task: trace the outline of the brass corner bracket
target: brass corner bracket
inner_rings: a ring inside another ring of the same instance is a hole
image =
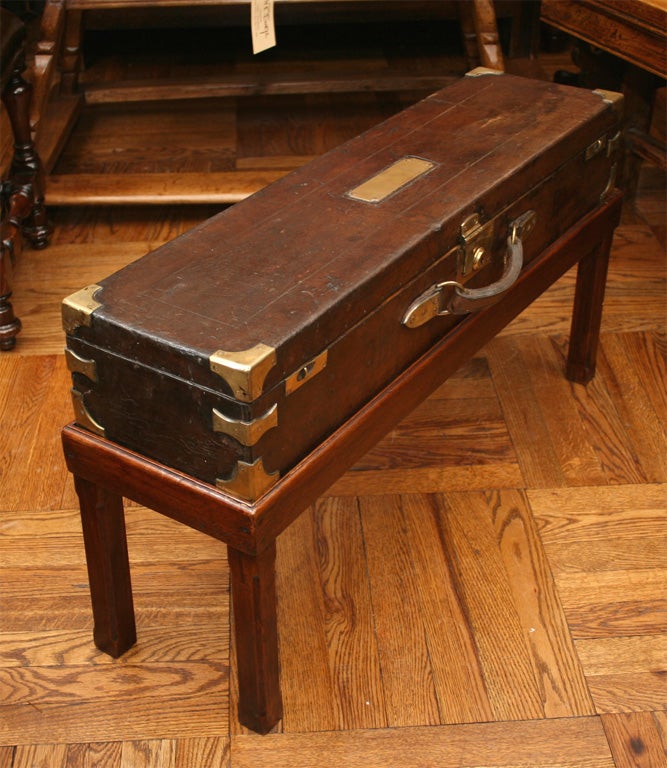
[[[213,431],[228,435],[243,445],[249,447],[254,446],[266,432],[278,425],[278,407],[275,403],[265,414],[249,422],[233,419],[228,417],[217,409],[212,408]]]
[[[87,359],[75,353],[72,349],[65,348],[65,356],[68,369],[71,373],[80,373],[93,382],[98,382],[96,362],[91,359]]]
[[[619,116],[622,116],[624,112],[624,98],[623,93],[601,89],[595,89],[593,92],[602,98],[603,101],[611,106],[616,111]]]
[[[242,402],[252,402],[261,395],[266,377],[276,363],[275,348],[261,343],[249,349],[237,352],[217,351],[210,356],[209,361],[211,370],[225,380],[230,387],[235,397]]]
[[[63,328],[66,333],[72,333],[80,326],[91,326],[92,322],[92,314],[103,305],[95,299],[95,295],[102,287],[94,283],[70,295],[63,300],[61,310]]]
[[[76,423],[80,426],[95,434],[105,437],[105,428],[94,419],[86,407],[84,400],[84,394],[72,388],[71,394]]]
[[[279,480],[279,472],[269,473],[264,470],[262,459],[258,458],[254,463],[250,464],[242,461],[238,462],[235,472],[230,479],[216,479],[216,485],[218,489],[240,500],[253,503],[270,489]]]

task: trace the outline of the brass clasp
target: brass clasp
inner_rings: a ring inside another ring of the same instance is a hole
[[[460,234],[462,243],[459,262],[459,276],[464,277],[471,272],[481,268],[490,260],[494,234],[495,224],[493,220],[482,225],[479,213],[475,213],[467,217],[460,226]]]

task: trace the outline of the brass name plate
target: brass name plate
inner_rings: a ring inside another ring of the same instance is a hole
[[[372,203],[380,203],[396,192],[429,172],[435,167],[435,163],[416,157],[404,157],[376,174],[348,192],[346,196],[356,200]]]

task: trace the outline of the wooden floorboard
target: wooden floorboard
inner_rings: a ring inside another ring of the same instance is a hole
[[[406,768],[435,765],[441,768],[473,768],[529,765],[533,768],[576,766],[580,768],[616,768],[600,720],[592,717],[540,720],[521,722],[442,726],[430,728],[404,728],[360,732],[342,731],[304,735],[270,735],[261,740],[247,736],[238,737],[232,741],[232,764],[240,768],[261,768],[278,765],[294,768],[316,768],[322,765],[323,755],[329,765],[374,765],[381,766],[400,765]]]
[[[626,204],[613,246],[596,379],[584,388],[563,377],[575,276],[571,271],[462,368],[350,470],[278,539],[277,581],[284,720],[264,738],[242,728],[237,717],[238,686],[231,629],[228,565],[224,545],[132,503],[126,513],[139,643],[119,661],[95,649],[77,499],[62,457],[59,430],[72,416],[59,307],[62,297],[96,281],[220,211],[221,205],[52,207],[53,241],[45,251],[24,250],[15,267],[14,305],[24,324],[15,351],[0,354],[0,768],[241,768],[330,766],[479,768],[660,768],[667,763],[667,425],[665,177],[647,167],[636,202]],[[358,94],[349,98],[312,95],[206,102],[200,115],[183,105],[86,108],[60,160],[59,174],[153,173],[164,168],[191,174],[282,172],[360,132],[410,101],[408,94]],[[142,151],[147,136],[155,151]]]

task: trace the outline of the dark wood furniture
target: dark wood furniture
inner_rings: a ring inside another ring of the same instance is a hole
[[[21,251],[23,235],[35,248],[44,248],[48,243],[49,230],[44,203],[42,166],[32,138],[29,118],[32,92],[32,87],[22,76],[25,66],[25,50],[26,28],[19,18],[4,8],[0,8],[1,58],[1,95],[12,129],[14,148],[12,161],[6,178],[2,179],[2,214],[0,232],[0,350],[8,350],[14,347],[21,325],[20,320],[16,317],[10,300],[12,289],[12,263]]]
[[[254,503],[240,501],[210,485],[137,454],[71,423],[62,434],[67,467],[73,473],[80,504],[95,624],[94,637],[99,649],[118,657],[135,642],[136,636],[122,497],[127,497],[228,544],[240,695],[240,721],[261,734],[270,731],[282,714],[274,573],[277,536],[360,457],[473,354],[573,265],[579,264],[566,374],[572,381],[586,383],[594,373],[609,252],[614,230],[620,216],[621,196],[613,191],[602,204],[581,220],[528,265],[511,291],[502,300],[468,317],[366,404]]]
[[[625,98],[624,132],[627,150],[619,183],[628,198],[632,198],[636,190],[639,167],[642,160],[647,160],[663,169],[667,169],[667,157],[664,145],[649,134],[656,90],[665,86],[667,75],[667,3],[663,0],[618,0],[611,2],[600,0],[542,0],[541,9],[542,21],[573,36],[576,42],[573,57],[582,70],[579,79],[581,86],[595,88],[600,87],[622,91]]]

